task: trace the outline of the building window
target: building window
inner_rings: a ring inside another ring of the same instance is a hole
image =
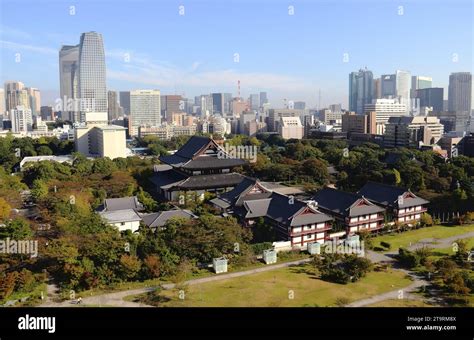
[[[125,224],[125,222],[121,222],[121,226],[124,226]]]

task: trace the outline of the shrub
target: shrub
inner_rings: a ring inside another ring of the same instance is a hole
[[[413,268],[418,266],[421,262],[421,257],[417,254],[408,250],[405,248],[399,248],[399,251],[398,258],[401,264],[405,265],[409,268]]]
[[[380,245],[385,248],[389,250],[391,248],[391,244],[387,242],[383,241],[379,243],[381,244]]]
[[[350,300],[346,297],[338,297],[335,302],[335,305],[339,307],[343,307],[348,304],[349,304]]]

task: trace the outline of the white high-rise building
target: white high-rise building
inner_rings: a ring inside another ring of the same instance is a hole
[[[135,90],[130,92],[130,132],[129,130],[131,136],[138,136],[138,128],[141,126],[157,127],[161,125],[161,107],[160,90]]]
[[[207,117],[213,114],[213,105],[212,96],[208,95],[201,95],[200,98],[200,104],[201,116],[203,117]]]
[[[397,117],[404,116],[408,115],[407,110],[407,105],[402,102],[398,99],[389,99],[384,98],[380,99],[377,99],[370,104],[365,104],[365,113],[376,112],[376,134],[384,134],[385,130],[385,125],[388,121],[390,117]]]
[[[410,103],[411,81],[411,76],[410,72],[406,71],[397,70],[396,73],[396,94],[399,99],[401,99],[401,103],[406,105],[406,106],[407,113],[410,107],[409,103]]]
[[[11,111],[12,133],[20,133],[25,132],[32,131],[33,122],[32,113],[31,109],[21,106],[17,106],[17,108]]]
[[[28,87],[30,88],[24,88],[27,90],[29,99],[29,106],[34,116],[40,114],[41,106],[41,99],[40,90],[36,88]]]
[[[88,32],[81,35],[79,47],[79,62],[78,95],[80,100],[81,114],[81,122],[85,121],[84,112],[107,112],[106,70],[105,59],[105,55],[102,34],[95,32]]]
[[[24,83],[17,81],[6,81],[5,84],[5,106],[6,104],[5,110],[11,114],[12,110],[16,109],[18,105],[26,109],[30,107],[30,102],[28,92],[25,88]]]

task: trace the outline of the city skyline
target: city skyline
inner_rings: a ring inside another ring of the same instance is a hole
[[[443,87],[447,96],[449,75],[454,72],[471,71],[472,52],[465,41],[473,41],[468,20],[462,20],[462,16],[469,16],[470,3],[465,1],[456,1],[450,6],[440,3],[430,7],[426,2],[407,3],[401,8],[395,2],[384,2],[376,6],[370,1],[354,4],[330,4],[320,1],[311,4],[297,0],[291,5],[278,1],[270,6],[265,2],[253,3],[242,2],[217,5],[206,1],[190,4],[176,2],[155,4],[145,1],[131,8],[126,1],[111,6],[107,1],[92,4],[80,0],[72,6],[59,2],[49,6],[42,6],[45,2],[19,1],[27,6],[18,6],[16,2],[4,1],[1,6],[10,14],[8,18],[2,18],[1,32],[2,62],[2,81],[13,80],[21,81],[41,90],[44,104],[52,104],[59,95],[58,55],[62,45],[76,45],[83,32],[96,31],[102,34],[104,40],[107,71],[107,90],[159,89],[162,94],[183,94],[189,98],[202,94],[217,92],[231,92],[235,97],[237,93],[237,80],[241,81],[242,96],[247,97],[252,93],[266,92],[273,107],[283,107],[283,98],[306,102],[308,107],[318,106],[318,93],[321,89],[321,107],[338,102],[348,108],[347,75],[366,66],[377,78],[384,74],[393,74],[397,70],[408,70],[412,74],[433,77],[433,87]],[[354,18],[360,10],[367,18],[378,17],[385,22],[380,33],[370,21],[362,28],[355,26]],[[410,48],[395,49],[391,38],[395,32],[402,34],[410,33],[410,38],[406,40]],[[365,36],[377,46],[376,54],[372,50],[361,52],[360,36]],[[426,18],[453,24],[439,28],[422,24]],[[443,49],[433,50],[428,34],[443,40]],[[138,13],[143,17],[138,26],[126,25],[126,20]],[[237,22],[241,19],[257,17],[261,20],[249,20],[253,25],[240,24],[223,26],[224,22]],[[50,25],[43,20],[26,20],[33,15],[38,18],[56,17],[58,21]],[[312,15],[319,15],[317,25],[311,26],[305,21]],[[281,23],[279,27],[265,28],[274,19]],[[59,25],[64,28],[61,34],[49,30]],[[125,23],[120,28],[109,24],[114,20]],[[227,36],[228,44],[213,42],[213,38],[221,40]],[[155,13],[156,21],[147,22],[150,12]],[[253,39],[248,38],[252,30],[261,32]],[[106,10],[108,15],[99,20],[98,15]],[[457,16],[456,26],[450,17],[454,12]],[[223,28],[221,33],[212,29],[215,25]],[[212,18],[215,24],[202,24]],[[21,13],[21,28],[17,25]],[[313,39],[319,44],[310,44]]]

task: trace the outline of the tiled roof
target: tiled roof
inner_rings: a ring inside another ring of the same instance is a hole
[[[384,211],[384,209],[375,205],[367,200],[365,200],[359,195],[334,189],[330,188],[324,188],[316,193],[313,197],[312,200],[316,201],[319,207],[344,217],[357,216],[382,212]],[[357,206],[362,200],[368,205]]]
[[[225,187],[229,187],[237,185],[242,181],[243,176],[237,173],[227,173],[225,174],[196,175],[188,177],[187,179],[177,185],[177,187],[189,190],[207,189],[212,188]]]
[[[362,195],[369,200],[384,206],[397,207],[402,208],[420,205],[428,204],[430,202],[415,195],[405,188],[374,182],[368,182],[359,190],[359,194]],[[406,196],[407,193],[415,197],[403,197],[403,204],[398,205],[398,200],[399,196]]]
[[[182,218],[189,219],[197,217],[190,211],[188,210],[169,210],[167,211],[163,211],[155,213],[144,215],[142,217],[144,223],[151,228],[155,228],[164,226],[169,219],[177,217]]]
[[[136,196],[131,196],[133,197],[114,198],[106,199],[104,203],[103,207],[105,211],[114,211],[119,210],[132,209],[137,211],[141,211],[145,209],[144,208],[143,205],[139,202]]]
[[[252,218],[265,216],[282,225],[289,226],[296,226],[319,223],[332,220],[332,218],[325,214],[315,209],[311,208],[305,203],[285,195],[273,192],[269,198],[245,201],[244,205],[246,218]],[[307,213],[301,214],[305,209],[309,209]]]
[[[184,158],[189,159],[193,158],[201,149],[213,141],[211,138],[202,136],[193,136],[174,154],[176,155]]]
[[[102,217],[110,223],[132,222],[137,221],[141,221],[141,217],[137,214],[135,210],[131,209],[125,209],[123,210],[105,211],[99,213],[101,217]]]
[[[174,167],[192,170],[230,168],[243,165],[247,162],[238,158],[217,158],[218,154],[221,149],[213,140],[207,137],[197,136],[192,136],[185,145],[182,146],[177,152],[172,155],[164,155],[159,158],[162,162],[173,166]],[[210,143],[215,151],[213,154],[200,154],[208,144]]]

